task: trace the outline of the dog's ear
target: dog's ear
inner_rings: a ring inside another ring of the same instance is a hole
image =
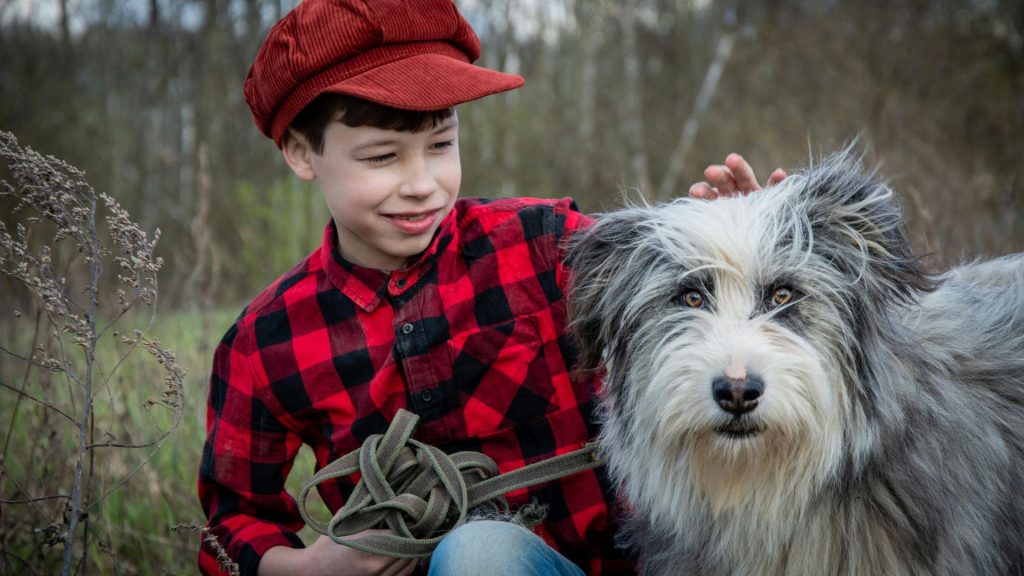
[[[576,233],[569,241],[566,262],[572,272],[568,300],[570,329],[576,338],[581,354],[577,369],[590,370],[600,366],[603,353],[613,337],[613,330],[622,314],[623,298],[618,298],[612,293],[621,288],[616,285],[616,271],[629,258],[629,254],[636,249],[636,241],[639,236],[639,228],[643,222],[642,209],[630,209],[599,215],[595,224]]]
[[[806,208],[808,219],[818,251],[825,250],[829,259],[854,280],[863,284],[880,302],[909,300],[921,292],[934,289],[934,282],[919,259],[913,254],[905,231],[903,215],[888,184],[875,172],[863,168],[863,154],[854,154],[852,147],[828,157],[797,176],[796,185],[800,186],[799,196]]]

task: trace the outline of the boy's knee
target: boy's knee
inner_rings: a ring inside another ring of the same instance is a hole
[[[520,526],[506,522],[487,520],[481,520],[468,523],[456,529],[444,537],[431,558],[431,576],[464,576],[484,574],[514,574],[514,571],[501,571],[506,567],[510,567],[519,562],[526,551],[538,543],[532,541],[541,539]]]
[[[496,576],[563,575],[583,574],[577,568],[547,545],[540,537],[520,526],[506,522],[487,520],[480,520],[463,525],[444,537],[431,556],[429,576],[476,576],[487,574]]]

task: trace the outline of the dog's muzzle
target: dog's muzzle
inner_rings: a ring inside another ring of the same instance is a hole
[[[752,413],[758,405],[763,394],[764,384],[762,380],[755,376],[749,376],[742,378],[729,378],[724,376],[715,379],[712,383],[712,396],[720,408],[732,417],[716,428],[716,432],[722,435],[733,438],[746,438],[758,435],[762,430],[757,419],[753,417]]]

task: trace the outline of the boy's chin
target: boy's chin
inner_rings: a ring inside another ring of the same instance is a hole
[[[430,246],[436,233],[437,227],[434,228],[420,237],[410,238],[408,242],[403,242],[400,247],[392,251],[392,255],[402,260],[402,269],[415,263]]]

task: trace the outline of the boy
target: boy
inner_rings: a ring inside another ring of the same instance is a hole
[[[566,332],[564,289],[568,280],[559,243],[590,221],[567,199],[458,200],[460,181],[457,104],[521,86],[523,79],[471,65],[479,55],[479,39],[449,0],[306,0],[271,29],[246,80],[245,95],[259,128],[279,146],[289,167],[300,179],[317,182],[331,215],[322,246],[254,299],[225,336],[215,355],[198,489],[213,537],[243,574],[411,574],[419,569],[417,561],[372,556],[322,537],[305,549],[295,533],[303,524],[283,485],[303,441],[313,447],[318,468],[357,448],[368,435],[383,432],[399,407],[420,415],[416,438],[447,451],[476,450],[493,457],[503,472],[577,448],[594,436],[595,377],[569,377],[577,354]],[[431,560],[431,574],[629,574],[633,569],[612,543],[611,488],[600,468],[518,492],[509,497],[514,505],[535,500],[548,507],[546,519],[533,533],[508,523],[474,522],[446,537]],[[743,159],[730,156],[727,165],[708,169],[713,184],[699,184],[692,193],[705,197],[758,187]],[[344,502],[350,483],[323,484],[320,495],[333,510]],[[198,560],[203,573],[219,573],[215,548],[204,543]]]

